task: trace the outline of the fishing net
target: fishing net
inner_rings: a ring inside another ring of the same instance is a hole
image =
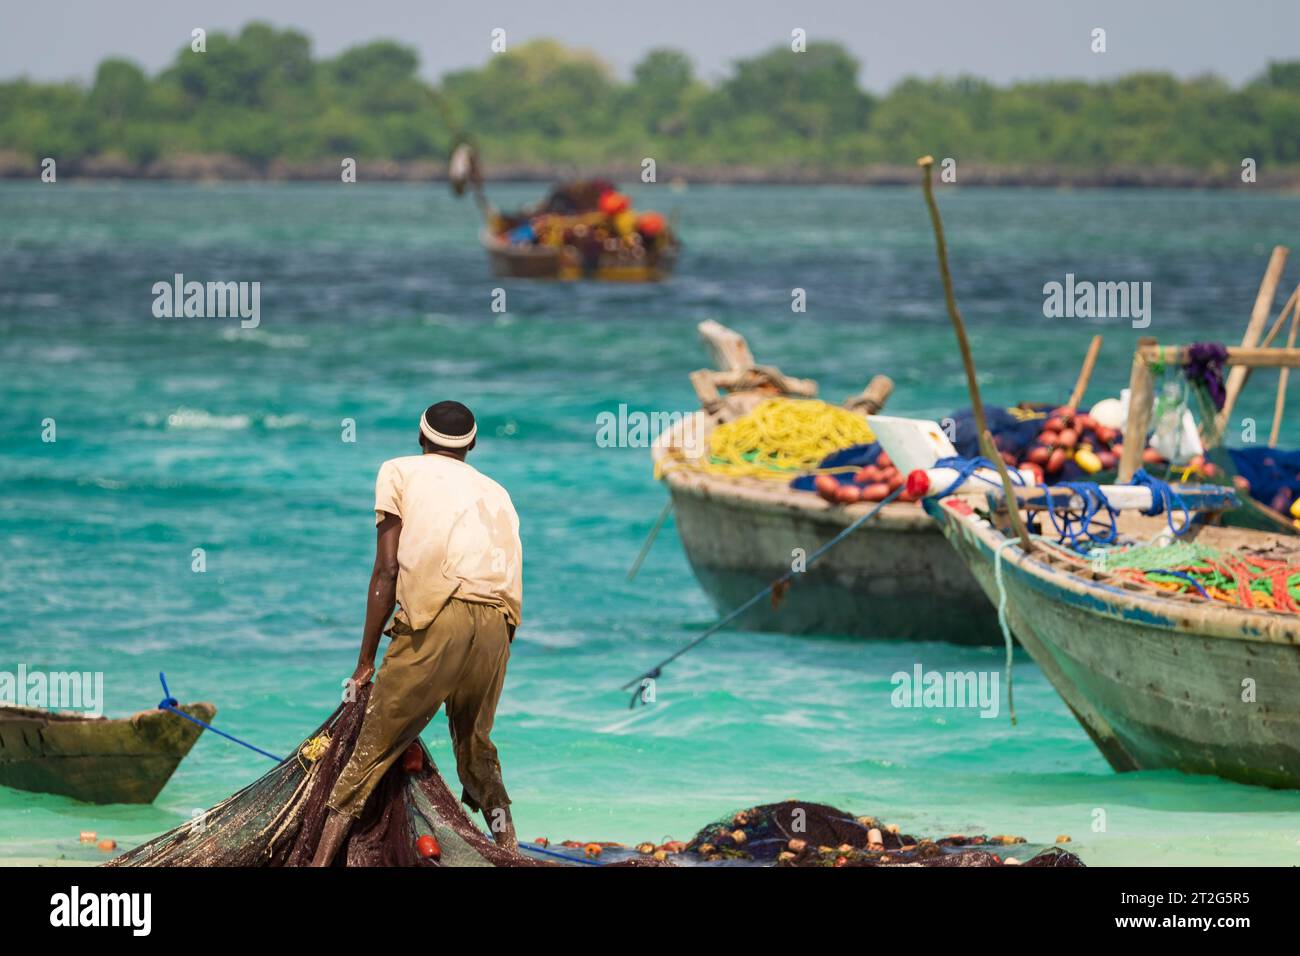
[[[1189,542],[1176,542],[1166,546],[1144,545],[1106,551],[1096,557],[1100,567],[1120,574],[1128,579],[1164,590],[1191,593],[1238,607],[1300,613],[1300,563],[1293,554],[1282,557],[1270,557],[1243,550],[1226,550]]]
[[[777,398],[766,399],[747,414],[716,427],[710,434],[710,455],[700,466],[708,472],[733,477],[753,477],[789,481],[795,474],[822,473],[821,464],[828,454],[872,442],[874,437],[864,417],[846,409],[813,399]],[[839,466],[826,471],[855,471],[852,466]]]
[[[306,865],[313,857],[327,814],[326,801],[356,742],[371,684],[360,689],[355,703],[342,705],[280,765],[232,796],[184,824],[112,860],[108,866],[196,866],[269,867]],[[419,740],[389,769],[374,792],[335,860],[335,866],[534,866],[547,864],[499,847],[476,827],[442,778],[424,746]]]
[[[886,866],[899,865],[957,867],[1004,866],[1006,847],[1027,842],[1022,837],[953,835],[936,840],[918,839],[872,817],[855,817],[830,805],[793,801],[750,807],[701,829],[684,850],[708,860],[753,861],[784,866]],[[1084,866],[1076,856],[1054,846],[1017,862],[1030,866]]]
[[[1006,862],[998,848],[1025,842],[1021,837],[950,836],[937,840],[916,839],[869,817],[855,817],[829,805],[791,801],[745,809],[702,829],[690,843],[642,844],[634,849],[617,844],[565,841],[557,851],[544,841],[523,848],[530,854],[547,854],[545,860],[499,847],[474,825],[443,779],[419,740],[384,775],[334,861],[334,866],[533,866],[585,864],[624,867],[691,865],[871,866],[901,864],[932,866],[994,866]],[[274,867],[307,865],[314,855],[328,811],[325,803],[353,748],[370,691],[369,685],[361,689],[355,704],[342,704],[291,756],[261,778],[190,821],[110,861],[107,866],[185,866]],[[1052,849],[1021,862],[1035,866],[1082,866],[1075,856]]]

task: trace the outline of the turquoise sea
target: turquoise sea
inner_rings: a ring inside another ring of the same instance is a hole
[[[675,212],[686,246],[677,277],[660,287],[502,283],[489,276],[473,208],[434,186],[0,184],[0,669],[103,671],[111,716],[156,706],[162,669],[176,697],[217,704],[217,726],[277,753],[287,752],[332,709],[355,659],[373,550],[372,479],[381,460],[415,451],[417,414],[428,402],[454,396],[477,411],[481,438],[471,461],[510,489],[523,521],[526,603],[495,731],[522,836],[614,840],[681,838],[735,808],[795,796],[880,816],[918,834],[1017,833],[1044,843],[1066,833],[1089,864],[1300,863],[1300,795],[1166,773],[1113,774],[1027,656],[1016,658],[1017,726],[970,711],[903,710],[889,704],[895,670],[1000,668],[1001,649],[723,632],[667,670],[654,707],[630,711],[620,685],[716,619],[669,525],[635,584],[624,575],[664,500],[644,448],[598,448],[596,416],[624,405],[647,412],[693,409],[688,373],[705,364],[693,327],[711,317],[746,333],[759,360],[820,381],[824,396],[837,401],[882,371],[896,380],[893,411],[939,416],[965,403],[965,386],[942,301],[921,192],[910,189],[706,187],[634,189],[637,205]],[[1269,193],[983,190],[941,193],[959,294],[988,401],[1064,400],[1092,333],[1107,337],[1090,399],[1119,392],[1136,338],[1239,340],[1272,244],[1292,240],[1300,198]],[[84,828],[130,845],[180,822],[266,771],[267,759],[206,733],[153,807],[100,807],[0,788],[0,861],[95,860],[76,840]],[[1042,285],[1070,273],[1081,279],[1152,281],[1152,325],[1143,333],[1121,320],[1044,319]],[[235,319],[154,319],[152,285],[178,273],[189,279],[261,282],[261,326],[242,330]],[[1276,373],[1260,373],[1241,410],[1267,433]],[[437,719],[424,734],[438,760],[450,765],[445,723]],[[502,206],[537,196],[540,186],[494,187]],[[807,313],[790,311],[793,288],[806,289]],[[191,571],[193,548],[206,549],[206,573]],[[496,286],[507,289],[507,312],[491,311]],[[55,419],[58,441],[42,442],[43,420]],[[343,419],[355,420],[356,442],[341,441]],[[1283,434],[1300,442],[1300,409]]]

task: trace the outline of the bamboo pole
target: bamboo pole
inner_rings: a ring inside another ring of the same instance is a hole
[[[1268,265],[1260,285],[1248,325],[1240,346],[1246,350],[1257,345],[1263,333],[1264,327],[1272,310],[1272,306],[1289,251],[1286,247],[1278,245],[1273,248]],[[1248,375],[1247,369],[1238,367],[1231,370],[1226,385],[1224,406],[1215,419],[1215,434],[1222,434]]]
[[[1076,411],[1085,394],[1098,357],[1103,340],[1101,335],[1095,335],[1091,342],[1074,389],[1066,406],[1072,414]]]
[[[1271,328],[1260,344],[1263,349],[1271,345],[1289,315],[1296,306],[1300,296],[1300,287],[1298,285],[1286,302]]]
[[[1122,484],[1128,483],[1141,466],[1152,407],[1154,384],[1148,364],[1148,353],[1158,352],[1155,338],[1140,338],[1138,347],[1134,354],[1130,378],[1128,415],[1123,434],[1123,449],[1118,468],[1117,483]]]
[[[976,426],[981,438],[984,455],[995,464],[1001,477],[1012,526],[1020,538],[1022,549],[1027,553],[1033,550],[1033,544],[1017,506],[1014,487],[1004,461],[994,445],[988,427],[978,386],[972,353],[964,324],[957,307],[948,262],[942,222],[933,193],[932,177],[933,157],[927,155],[916,161],[923,170],[923,189],[935,237],[939,269],[944,290],[946,307],[957,339],[966,375]]]
[[[1238,368],[1300,368],[1300,348],[1252,348],[1230,347],[1227,351],[1226,364]],[[1157,346],[1152,338],[1139,341],[1138,352],[1144,360],[1151,363],[1162,361],[1169,365],[1182,365],[1186,362],[1189,346]]]
[[[1272,425],[1269,441],[1269,448],[1276,448],[1279,436],[1285,403],[1285,395],[1289,374],[1289,369],[1284,367],[1280,370]],[[1288,335],[1287,350],[1294,349],[1297,335],[1297,324],[1300,320],[1300,308],[1294,308],[1300,289],[1300,285],[1292,296],[1293,312]]]

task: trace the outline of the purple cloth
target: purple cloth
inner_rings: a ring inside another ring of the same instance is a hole
[[[1184,370],[1189,381],[1203,384],[1212,400],[1216,409],[1222,409],[1226,398],[1223,370],[1228,355],[1226,347],[1219,343],[1194,343],[1188,347]]]

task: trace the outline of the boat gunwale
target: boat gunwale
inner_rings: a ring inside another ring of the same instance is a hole
[[[1084,579],[1078,571],[1096,575],[1085,560],[1063,567],[1028,553],[974,511],[969,516],[951,506],[956,500],[970,506],[963,496],[950,496],[934,503],[942,515],[939,522],[948,535],[961,533],[977,546],[979,556],[992,563],[999,548],[1003,551],[1002,566],[1017,570],[1034,589],[1091,614],[1182,634],[1190,638],[1215,638],[1267,644],[1300,645],[1300,615],[1260,608],[1243,608],[1196,596],[1154,593],[1134,584],[1133,590],[1098,578]],[[1105,592],[1104,600],[1095,592]]]

